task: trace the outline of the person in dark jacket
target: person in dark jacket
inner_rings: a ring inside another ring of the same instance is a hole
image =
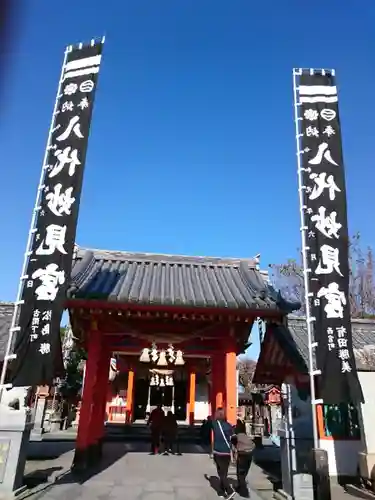
[[[170,453],[174,453],[174,445],[176,441],[177,437],[178,427],[176,418],[172,411],[168,411],[168,412],[164,419],[163,426],[164,451],[166,454]]]
[[[232,499],[235,494],[228,481],[228,471],[231,459],[231,438],[233,434],[233,427],[227,422],[223,408],[218,408],[216,411],[214,420],[212,421],[213,439],[213,456],[220,482],[221,491],[218,493],[228,499]]]
[[[160,445],[161,435],[164,423],[165,414],[160,404],[151,412],[148,421],[148,425],[150,426],[151,434],[151,454],[155,454],[159,451]]]
[[[212,420],[211,416],[208,416],[206,420],[204,420],[201,426],[200,433],[201,439],[203,446],[209,448],[211,454],[211,440],[212,424]]]
[[[248,497],[249,493],[246,482],[246,478],[251,466],[255,444],[252,438],[247,435],[245,423],[238,419],[235,429],[235,433],[231,437],[231,442],[236,450],[236,458],[237,480],[238,481],[237,488],[237,492],[243,497]]]

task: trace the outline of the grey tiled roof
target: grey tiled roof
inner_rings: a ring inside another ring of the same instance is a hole
[[[7,344],[8,340],[9,330],[11,326],[12,317],[14,309],[14,303],[0,302],[0,360],[1,362],[4,358]]]
[[[213,308],[264,310],[277,309],[281,301],[267,282],[267,274],[256,269],[256,264],[254,260],[201,257],[193,257],[95,250],[77,248],[74,259],[70,287],[68,291],[68,298],[105,300],[117,302],[146,305],[177,306]]]
[[[357,369],[362,370],[375,370],[375,356],[372,352],[375,348],[375,320],[371,319],[352,319],[352,334],[353,346],[356,359]],[[308,367],[308,343],[306,321],[304,317],[288,316],[288,326],[289,332],[295,344],[296,349]],[[286,329],[278,329],[280,333]],[[369,362],[372,357],[373,363]]]

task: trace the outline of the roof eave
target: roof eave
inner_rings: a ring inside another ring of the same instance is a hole
[[[166,312],[174,314],[181,313],[196,315],[235,316],[242,318],[249,318],[253,319],[260,316],[265,318],[278,319],[283,316],[283,312],[278,309],[276,305],[267,309],[255,308],[241,309],[231,308],[195,306],[188,306],[181,304],[169,305],[154,303],[147,303],[111,301],[104,299],[91,299],[68,297],[65,303],[66,309],[98,309],[103,310],[134,311]]]

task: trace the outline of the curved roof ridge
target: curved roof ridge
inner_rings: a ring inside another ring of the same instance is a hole
[[[127,259],[135,260],[139,259],[146,260],[155,260],[161,262],[164,260],[168,262],[197,264],[206,265],[227,265],[238,266],[242,263],[248,264],[252,268],[257,268],[258,264],[258,260],[255,258],[245,258],[223,257],[185,255],[181,255],[161,253],[141,252],[135,252],[119,250],[112,250],[81,247],[77,245],[75,251],[79,256],[87,252],[92,252],[97,260],[101,258],[109,260],[116,260]],[[263,276],[268,276],[268,271],[260,271]]]
[[[269,286],[268,272],[259,270],[259,256],[249,259],[186,256],[148,253],[122,252],[81,248],[76,245],[73,260],[73,266],[71,276],[71,284],[68,290],[68,298],[85,300],[92,299],[144,305],[148,305],[227,309],[232,310],[252,310],[256,312],[272,310],[277,314],[285,314],[293,309],[284,307],[285,303],[279,297],[269,293]],[[241,276],[246,269],[246,276]]]

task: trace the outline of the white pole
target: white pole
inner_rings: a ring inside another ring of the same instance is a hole
[[[238,412],[239,400],[239,369],[237,369],[236,372],[236,406]]]
[[[5,385],[6,374],[8,367],[9,361],[16,358],[16,354],[12,354],[13,342],[13,334],[20,331],[20,327],[16,326],[18,319],[19,306],[23,304],[22,297],[24,282],[28,277],[26,274],[28,264],[34,235],[36,231],[35,225],[37,219],[37,215],[40,209],[40,202],[41,196],[44,186],[44,182],[47,166],[46,164],[51,144],[51,140],[60,96],[61,92],[61,88],[63,81],[64,70],[68,54],[73,48],[69,46],[65,49],[64,57],[53,113],[48,135],[47,145],[46,146],[36,198],[32,216],[22,268],[20,280],[9,334],[0,380],[0,403],[1,401],[4,388],[11,387],[11,384]]]
[[[83,399],[83,395],[85,382],[86,376],[86,365],[87,361],[86,361],[83,368],[82,384],[81,389],[81,400]]]
[[[303,184],[301,158],[302,152],[300,148],[300,138],[302,134],[300,132],[298,106],[300,105],[297,100],[297,77],[303,73],[300,69],[293,69],[293,84],[294,98],[295,126],[297,153],[298,181],[299,187],[299,195],[301,231],[304,283],[305,291],[306,319],[308,339],[309,361],[309,372],[310,386],[313,432],[314,449],[319,448],[316,408],[315,381],[314,376],[320,373],[318,370],[314,370],[314,354],[313,349],[318,345],[313,339],[312,324],[315,318],[311,316],[310,304],[309,300],[310,296],[308,275],[311,270],[308,267],[307,252],[309,248],[306,243],[306,233],[305,216],[304,212],[305,208],[303,194],[306,187]]]

